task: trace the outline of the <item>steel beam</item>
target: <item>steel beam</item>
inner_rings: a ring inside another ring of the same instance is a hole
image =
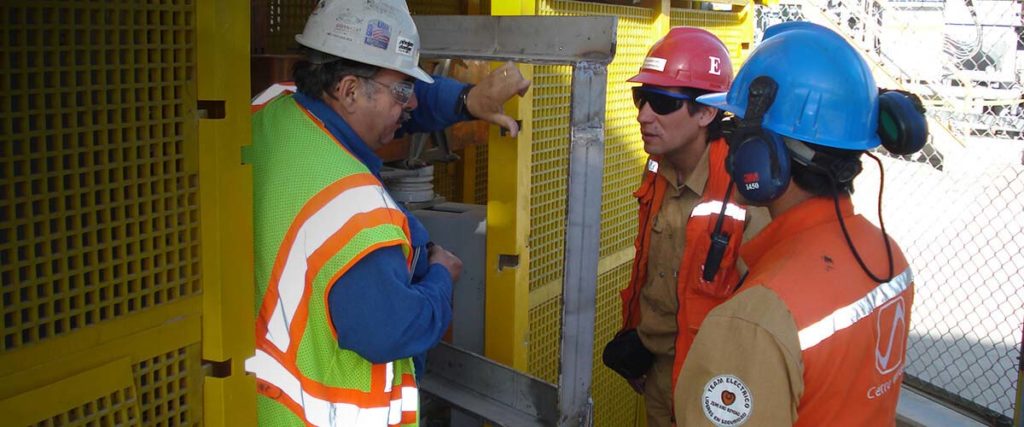
[[[539,64],[570,64],[587,61],[597,64],[609,64],[615,53],[617,16],[583,16],[577,17],[499,16],[419,15],[413,17],[419,31],[422,46],[421,55],[425,58],[457,58]]]
[[[591,424],[592,405],[590,390],[592,375],[593,339],[599,247],[604,151],[604,131],[607,71],[604,64],[584,62],[575,65],[572,78],[568,194],[565,266],[563,289],[563,305],[559,393],[559,426],[582,426]]]
[[[424,391],[481,417],[497,425],[513,427],[526,426],[553,426],[558,416],[557,400],[558,390],[556,386],[492,361],[481,356],[452,346],[442,342],[428,354],[427,375],[420,377],[420,386]]]

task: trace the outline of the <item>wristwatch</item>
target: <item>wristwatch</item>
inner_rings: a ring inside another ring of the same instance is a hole
[[[459,94],[455,106],[455,114],[460,116],[463,115],[467,116],[471,118],[475,118],[469,111],[467,105],[467,101],[468,95],[470,91],[475,85],[471,84],[467,84],[462,90]]]

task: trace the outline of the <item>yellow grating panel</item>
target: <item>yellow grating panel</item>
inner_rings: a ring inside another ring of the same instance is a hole
[[[638,184],[645,157],[629,89],[633,85],[625,81],[639,69],[648,48],[655,41],[649,27],[654,23],[654,11],[645,8],[601,5],[592,3],[557,1],[549,5],[542,2],[537,6],[540,15],[619,15],[619,22],[616,57],[608,69],[605,135],[605,163],[603,190],[600,256],[604,257],[631,246],[635,233],[635,200],[631,194]],[[565,191],[567,175],[569,92],[572,70],[568,67],[547,67],[535,68],[534,107],[533,193],[531,200],[531,290],[561,280],[565,207]]]
[[[636,231],[636,202],[632,194],[638,184],[645,158],[633,104],[626,80],[638,71],[649,47],[659,35],[650,32],[655,17],[652,9],[567,1],[538,2],[539,15],[614,15],[619,17],[616,59],[609,65],[605,125],[605,166],[604,170],[600,254],[602,258],[631,247]],[[567,176],[569,94],[571,74],[570,67],[537,66],[534,77],[534,148],[532,165],[530,290],[534,291],[549,286],[561,287],[564,246],[565,193]],[[616,375],[602,366],[600,356],[604,344],[620,325],[618,291],[628,282],[629,263],[614,268],[599,277],[597,317],[595,325],[595,367],[592,390],[595,403],[595,424],[601,426],[632,426],[642,414],[638,396]],[[528,371],[548,381],[557,382],[559,334],[561,311],[559,291],[545,301],[532,301],[529,316]],[[538,292],[532,296],[538,298],[551,292]]]
[[[635,238],[637,218],[637,203],[632,194],[639,184],[646,158],[636,117],[637,111],[633,103],[630,88],[636,84],[625,81],[637,73],[649,48],[659,35],[651,34],[650,27],[654,22],[652,12],[646,9],[624,8],[634,14],[620,16],[616,54],[615,60],[609,65],[605,133],[605,164],[604,168],[600,254],[602,258],[632,246]]]
[[[133,370],[140,399],[142,424],[148,426],[191,426],[200,425],[202,420],[202,383],[203,379],[201,353],[198,343],[141,362],[134,366]]]
[[[529,244],[531,256],[530,265],[530,291],[534,290],[549,282],[560,281],[563,268],[564,232],[566,201],[569,113],[570,107],[569,84],[571,77],[571,68],[566,66],[536,66],[534,70],[533,87],[534,94],[531,169],[530,226]]]
[[[592,388],[596,426],[625,426],[640,425],[637,421],[644,417],[641,398],[615,373],[603,365],[601,355],[604,346],[618,330],[621,324],[621,315],[619,291],[624,288],[629,278],[631,263],[625,263],[599,276],[596,299],[594,349]],[[561,298],[557,297],[531,308],[529,315],[529,348],[528,369],[531,374],[547,381],[558,383],[559,334],[561,307]]]
[[[7,351],[200,292],[199,237],[197,194],[194,79],[194,3],[190,0],[180,0],[151,5],[139,3],[6,1],[0,7],[7,24],[0,34],[0,258],[3,323],[0,350]]]
[[[475,150],[476,156],[476,167],[474,173],[474,196],[473,203],[477,204],[486,205],[488,200],[487,184],[488,166],[488,148],[487,144],[477,145]]]
[[[529,348],[527,369],[530,374],[549,382],[558,384],[558,370],[560,341],[561,297],[557,296],[530,309],[529,313],[528,348]]]
[[[138,403],[133,388],[125,388],[75,408],[35,424],[40,427],[52,427],[73,425],[104,426],[128,426],[139,425],[138,412],[136,407]]]
[[[264,30],[265,38],[264,51],[254,53],[261,54],[283,54],[295,51],[298,46],[293,36],[302,32],[305,26],[305,22],[315,5],[317,0],[253,0],[252,4],[254,16],[258,13],[265,13],[267,17],[268,28]],[[254,28],[254,32],[261,29]]]
[[[605,127],[605,169],[603,187],[601,238],[601,257],[631,246],[635,233],[635,199],[630,195],[639,181],[644,156],[635,117],[636,113],[626,82],[639,68],[648,47],[653,41],[649,28],[654,18],[652,9],[563,1],[557,1],[550,5],[542,2],[538,5],[539,15],[602,15],[613,14],[620,17],[616,58],[609,67]],[[568,143],[569,135],[568,123],[571,67],[535,67],[534,90],[534,150],[532,162],[531,230],[530,241],[531,254],[530,289],[534,290],[547,284],[560,282],[563,265]]]
[[[453,162],[451,163],[437,163],[433,164],[434,170],[434,191],[448,201],[461,201],[460,193],[461,188],[457,184],[457,163]]]
[[[749,7],[740,12],[721,12],[674,8],[671,11],[671,26],[695,26],[704,28],[713,33],[720,38],[729,50],[733,64],[733,71],[737,71],[751,51],[754,31],[753,13]]]
[[[631,263],[625,263],[599,276],[596,299],[594,349],[592,388],[593,392],[595,426],[629,426],[640,425],[639,420],[645,417],[641,399],[618,374],[604,366],[601,356],[604,346],[621,327],[621,307],[619,291],[624,288],[628,281],[631,269]]]

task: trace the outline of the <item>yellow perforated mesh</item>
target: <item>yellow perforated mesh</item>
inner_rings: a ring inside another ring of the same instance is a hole
[[[68,410],[35,424],[41,426],[85,425],[90,426],[199,426],[202,422],[202,384],[201,353],[199,343],[143,360],[133,365],[134,387],[121,388],[108,393],[99,398]]]
[[[200,425],[202,420],[202,386],[201,353],[200,348],[198,344],[172,351],[136,364],[133,369],[140,400],[142,424],[149,426],[189,426]]]
[[[433,165],[434,169],[434,191],[448,201],[461,201],[461,189],[457,184],[457,175],[458,169],[455,163],[438,163]]]
[[[564,251],[564,226],[566,214],[567,160],[568,153],[571,67],[565,66],[538,66],[534,68],[533,89],[534,93],[533,118],[533,139],[531,161],[530,231],[529,240],[531,257],[530,266],[530,291],[534,290],[548,283],[560,281],[563,265],[562,255]]]
[[[722,12],[675,8],[671,9],[671,17],[670,21],[672,26],[697,26],[708,30],[720,38],[729,50],[733,64],[733,71],[737,71],[751,52],[754,28],[753,11],[748,7],[739,12]]]
[[[528,368],[531,374],[552,382],[558,381],[558,354],[561,307],[560,292],[550,292],[551,287],[561,288],[563,263],[566,198],[571,67],[537,66],[534,71],[534,137],[532,164],[530,288],[532,292],[529,328]],[[600,256],[605,257],[631,247],[636,231],[636,202],[631,193],[638,184],[645,158],[635,118],[636,114],[626,80],[634,75],[639,68],[648,49],[658,35],[649,30],[655,19],[653,9],[566,1],[539,1],[538,15],[614,15],[619,17],[616,57],[608,68],[605,132],[605,162],[601,216]],[[595,425],[632,426],[642,414],[637,395],[615,374],[602,366],[600,355],[604,345],[621,324],[618,292],[628,281],[629,266],[628,262],[601,275],[597,285],[598,302],[595,323],[594,375],[592,391],[595,404]],[[534,301],[539,298],[550,298],[545,301]],[[549,292],[538,292],[542,287]]]
[[[474,194],[473,203],[477,204],[486,205],[488,198],[487,185],[488,163],[488,146],[485,144],[476,146],[475,151],[476,161],[473,173],[474,179]]]
[[[98,426],[128,426],[139,425],[139,417],[137,409],[137,398],[133,388],[130,387],[115,391],[107,395],[35,424],[39,427],[54,427],[75,425]]]
[[[625,287],[631,271],[631,263],[625,263],[599,276],[596,300],[593,371],[592,385],[594,404],[595,426],[640,426],[639,420],[646,416],[642,406],[642,398],[634,392],[618,374],[604,366],[601,356],[605,344],[614,336],[621,324],[621,305],[619,291]]]
[[[635,232],[635,201],[630,193],[638,183],[644,155],[635,118],[636,113],[628,88],[633,85],[625,81],[639,69],[647,49],[653,41],[649,28],[653,21],[653,10],[645,8],[601,5],[592,3],[557,1],[538,3],[538,15],[619,15],[618,41],[615,60],[608,66],[605,136],[605,168],[603,190],[600,256],[607,256],[630,246]],[[565,215],[565,192],[567,173],[569,95],[571,78],[571,67],[535,67],[534,90],[534,115],[533,192],[531,200],[531,290],[561,280],[563,241],[563,222]]]
[[[559,295],[532,307],[529,311],[528,354],[528,370],[530,374],[549,382],[558,384],[558,365],[560,342],[561,295]]]
[[[47,3],[35,1],[6,1],[0,7],[7,25],[0,35],[0,247],[0,281],[2,285],[3,337],[0,349],[7,351],[200,292],[194,80],[194,6],[191,0],[165,1],[158,7],[134,3]]]

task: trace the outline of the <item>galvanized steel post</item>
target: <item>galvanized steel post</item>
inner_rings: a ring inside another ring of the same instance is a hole
[[[605,93],[607,82],[607,70],[604,64],[580,62],[573,67],[570,129],[571,134],[569,161],[568,199],[566,225],[565,262],[559,392],[559,426],[590,425],[593,404],[590,399],[590,387],[592,375],[594,317],[599,250],[604,149]]]

